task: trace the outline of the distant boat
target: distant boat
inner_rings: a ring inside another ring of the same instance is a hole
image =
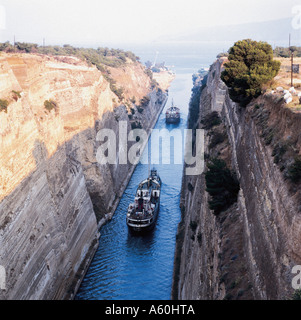
[[[149,177],[141,182],[138,187],[136,193],[135,197],[135,201],[129,205],[127,213],[126,222],[130,230],[136,232],[150,231],[155,226],[159,211],[160,207],[160,202],[161,180],[156,170],[152,169]]]
[[[176,124],[180,122],[180,109],[174,105],[172,100],[172,106],[169,108],[167,110],[165,115],[166,123],[171,124]]]

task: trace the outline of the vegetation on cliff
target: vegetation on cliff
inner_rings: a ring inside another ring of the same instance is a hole
[[[7,106],[8,108],[9,103],[8,101],[4,99],[0,99],[0,112],[3,111],[7,112],[5,111],[7,111]]]
[[[75,56],[96,66],[104,72],[104,67],[101,65],[112,67],[120,67],[126,63],[127,58],[134,62],[139,61],[139,57],[138,57],[133,53],[129,51],[124,51],[120,49],[99,48],[95,49],[91,48],[82,48],[74,47],[68,44],[61,46],[39,46],[33,43],[26,43],[16,42],[15,46],[11,44],[8,41],[4,43],[0,43],[0,51],[9,52],[37,53],[50,55]]]
[[[282,131],[279,127],[279,118],[269,111],[268,104],[274,105],[274,112],[282,109],[282,102],[281,98],[277,103],[277,97],[274,97],[275,100],[270,100],[266,97],[264,102],[257,101],[253,106],[251,105],[250,112],[261,132],[261,136],[266,146],[270,146],[272,149],[272,155],[275,163],[283,173],[285,179],[287,179],[294,184],[298,184],[301,180],[301,158],[299,154],[298,139],[298,132],[292,132],[292,135],[285,137]],[[290,110],[286,109],[285,114],[289,123],[293,124],[293,117],[298,117],[298,115],[294,115]]]
[[[271,46],[265,42],[259,42],[246,39],[247,40],[237,41],[229,50],[229,61],[225,65],[225,70],[221,73],[221,78],[229,88],[229,93],[232,100],[239,103],[243,106],[245,106],[254,98],[258,97],[262,92],[263,85],[269,82],[276,76],[280,69],[280,62],[273,59],[273,51]]]
[[[44,107],[50,112],[52,110],[57,108],[57,106],[56,102],[50,99],[51,100],[45,100],[44,103]]]
[[[206,191],[210,194],[211,198],[209,202],[209,209],[214,210],[214,214],[217,215],[221,212],[227,209],[234,203],[237,201],[237,196],[240,189],[239,183],[234,172],[232,172],[228,169],[224,160],[217,158],[213,158],[207,165],[208,170],[205,174],[206,186]]]
[[[211,129],[215,126],[219,125],[222,122],[220,117],[217,111],[214,111],[205,116],[203,120],[201,120],[202,125],[203,123],[203,127],[205,130],[209,130]]]
[[[207,72],[203,70],[199,70],[197,73],[193,74],[192,78],[193,82],[193,88],[191,89],[192,93],[189,104],[189,110],[188,125],[188,129],[195,129],[195,128],[197,124],[198,115],[199,117],[200,99],[202,90],[206,87],[207,77]]]
[[[289,47],[276,47],[274,50],[274,56],[277,57],[289,58],[291,54],[292,51],[295,57],[301,57],[301,47],[293,46]]]

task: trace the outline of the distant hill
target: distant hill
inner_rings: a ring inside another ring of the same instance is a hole
[[[301,30],[293,30],[291,23],[293,18],[286,18],[284,19],[267,21],[256,23],[249,23],[237,25],[220,26],[208,27],[193,31],[192,32],[176,36],[162,37],[157,40],[168,42],[184,42],[207,41],[234,41],[249,38],[259,41],[266,41],[273,45],[279,45],[288,46],[288,40],[290,32],[291,34],[291,45],[301,46]]]

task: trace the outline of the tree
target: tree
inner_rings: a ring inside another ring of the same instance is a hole
[[[234,46],[229,49],[229,54],[228,61],[225,65],[225,70],[221,73],[221,78],[229,88],[229,93],[232,100],[239,103],[243,106],[245,106],[254,98],[258,97],[262,92],[263,85],[267,83],[275,77],[279,71],[281,62],[273,60],[273,51],[271,46],[265,42],[259,42],[248,39],[235,42]]]

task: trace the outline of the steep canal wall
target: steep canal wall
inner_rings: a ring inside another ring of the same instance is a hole
[[[128,130],[137,126],[150,131],[167,99],[167,92],[152,84],[151,80],[140,63],[128,61],[125,65],[112,71],[118,85],[123,87],[127,104],[119,103],[118,98],[101,72],[76,58],[68,57],[55,57],[27,54],[3,54],[0,58],[1,76],[0,98],[9,102],[7,109],[0,112],[0,263],[6,270],[6,290],[0,290],[0,299],[68,299],[73,297],[98,245],[98,227],[110,218],[135,167],[129,163],[122,165],[100,165],[95,157],[100,143],[96,137],[100,129],[111,128],[118,138],[120,121],[125,121]],[[117,160],[119,157],[119,144],[117,138]]]
[[[288,178],[293,174],[290,170],[293,160],[300,151],[300,114],[295,114],[285,107],[282,98],[276,95],[266,94],[260,97],[246,108],[241,108],[230,100],[226,87],[220,79],[220,74],[224,61],[220,59],[211,66],[206,83],[203,87],[197,116],[193,122],[194,128],[205,129],[205,172],[199,176],[183,176],[181,202],[182,220],[178,228],[173,289],[173,299],[289,299],[292,294],[292,267],[301,263],[300,232],[300,189]],[[207,191],[205,173],[209,170],[207,166],[214,157],[223,160],[232,175],[236,177],[240,187],[236,202],[232,203],[225,211],[215,215],[207,203],[212,198]]]

